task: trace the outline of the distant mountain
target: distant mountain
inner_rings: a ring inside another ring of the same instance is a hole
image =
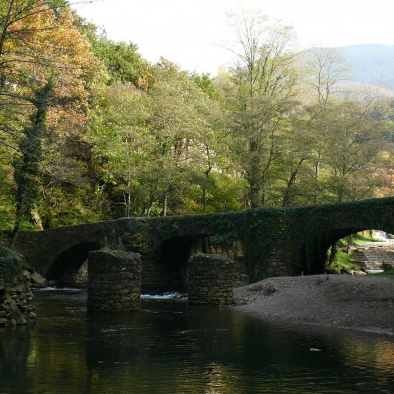
[[[352,75],[354,80],[363,84],[383,86],[390,89],[394,89],[394,45],[390,46],[386,45],[370,44],[365,44],[363,45],[346,46],[340,48],[347,61],[352,67]]]

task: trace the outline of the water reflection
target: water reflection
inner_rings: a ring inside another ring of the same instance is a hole
[[[23,384],[26,384],[27,374],[27,367],[26,362],[28,357],[31,352],[30,346],[31,328],[27,327],[20,327],[16,328],[0,328],[0,388],[5,387],[12,387],[16,378],[20,378],[24,380]]]
[[[112,314],[95,313],[87,314],[85,292],[53,291],[37,293],[39,319],[35,328],[24,327],[13,330],[0,330],[0,392],[87,392],[190,393],[323,392],[394,392],[394,338],[373,334],[315,327],[285,326],[268,323],[217,307],[189,306],[185,303],[153,300],[144,300],[140,312]],[[320,352],[309,351],[316,347]]]

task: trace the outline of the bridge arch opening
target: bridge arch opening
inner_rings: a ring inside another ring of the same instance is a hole
[[[175,236],[162,241],[157,252],[157,258],[150,260],[143,257],[144,265],[142,276],[142,293],[158,294],[165,292],[175,292],[186,293],[188,285],[187,282],[187,274],[188,262],[197,240],[196,236],[186,235],[184,236]]]
[[[364,228],[342,228],[331,230],[322,236],[317,235],[307,243],[303,244],[301,255],[301,259],[302,273],[310,275],[328,273],[342,272],[344,273],[356,269],[360,266],[364,271],[367,267],[362,264],[357,264],[356,257],[350,254],[352,249],[354,249],[354,244],[352,247],[352,243],[358,236],[358,234],[370,232],[374,231],[389,234],[385,229],[379,228],[371,229],[363,227]],[[387,246],[393,245],[393,240]],[[343,258],[344,255],[348,255],[347,257]],[[350,237],[350,246],[348,244]]]
[[[88,253],[91,251],[100,249],[101,245],[94,242],[86,242],[77,244],[63,251],[54,261],[46,273],[46,277],[49,281],[53,280],[58,285],[73,285],[82,284],[87,279],[87,266],[86,262],[88,257]],[[82,265],[84,269],[81,270]]]
[[[394,240],[392,235],[383,231],[373,229],[369,229],[352,234],[335,242],[328,251],[327,264],[327,269],[329,272],[354,273],[364,272],[371,273],[392,269],[394,262]]]
[[[159,294],[167,292],[178,292],[183,294],[187,293],[188,287],[188,280],[187,276],[189,260],[192,254],[200,253],[211,254],[220,254],[233,261],[234,261],[234,282],[238,284],[246,284],[246,273],[244,264],[242,248],[240,242],[236,242],[231,246],[224,247],[219,244],[211,234],[194,234],[192,235],[179,235],[168,238],[162,241],[155,256],[151,259],[147,256],[142,257],[143,262],[142,283],[142,292],[146,294]]]

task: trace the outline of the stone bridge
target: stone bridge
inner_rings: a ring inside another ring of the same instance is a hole
[[[229,255],[239,262],[250,283],[269,276],[300,275],[318,274],[324,272],[327,250],[334,241],[359,231],[371,229],[394,233],[394,198],[382,198],[349,203],[291,208],[260,208],[243,211],[197,215],[174,216],[155,218],[122,218],[115,220],[64,227],[32,232],[19,232],[15,246],[26,258],[30,265],[48,278],[60,282],[69,282],[76,274],[87,258],[88,252],[102,248],[120,249],[141,253],[143,265],[142,291],[161,290],[184,290],[186,286],[186,272],[188,260],[193,251],[207,251],[213,247],[215,252]]]

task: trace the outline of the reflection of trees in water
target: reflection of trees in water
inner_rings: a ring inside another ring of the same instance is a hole
[[[95,313],[89,315],[86,353],[91,385],[96,391],[105,391],[109,387],[114,391],[122,392],[132,387],[144,392],[189,392],[243,392],[238,382],[233,378],[236,374],[244,385],[246,379],[240,369],[232,364],[228,365],[228,358],[233,350],[231,343],[233,339],[238,343],[243,335],[242,323],[247,318],[239,314],[232,314],[215,306],[204,306],[190,307],[185,303],[149,302],[143,303],[141,311],[115,314]]]
[[[37,392],[44,393],[67,392],[86,392],[85,383],[87,372],[85,351],[86,331],[86,321],[82,311],[86,310],[86,299],[82,299],[79,293],[69,293],[63,297],[59,291],[56,297],[52,298],[54,293],[43,291],[35,293],[35,298],[37,305],[37,323],[30,341],[30,353],[27,361],[28,365],[28,375],[32,380],[23,392]]]
[[[67,392],[208,392],[239,393],[262,389],[268,392],[321,392],[325,389],[338,390],[359,385],[365,392],[388,391],[392,384],[388,378],[394,374],[394,342],[392,338],[373,334],[318,327],[268,323],[215,306],[190,306],[185,303],[143,301],[141,312],[125,313],[86,313],[86,299],[77,294],[53,300],[42,292],[38,313],[38,323],[34,330],[24,327],[13,330],[0,330],[0,392],[58,392],[63,390]],[[320,348],[322,352],[310,352],[309,348]]]
[[[8,390],[16,387],[16,384],[20,386],[24,385],[25,383],[27,367],[27,359],[29,355],[30,349],[31,332],[33,328],[29,326],[21,326],[13,328],[0,328],[0,391]]]
[[[379,347],[380,347],[380,351],[377,358],[377,363],[381,369],[385,371],[385,375],[388,380],[394,376],[394,344],[393,342],[383,341]]]

